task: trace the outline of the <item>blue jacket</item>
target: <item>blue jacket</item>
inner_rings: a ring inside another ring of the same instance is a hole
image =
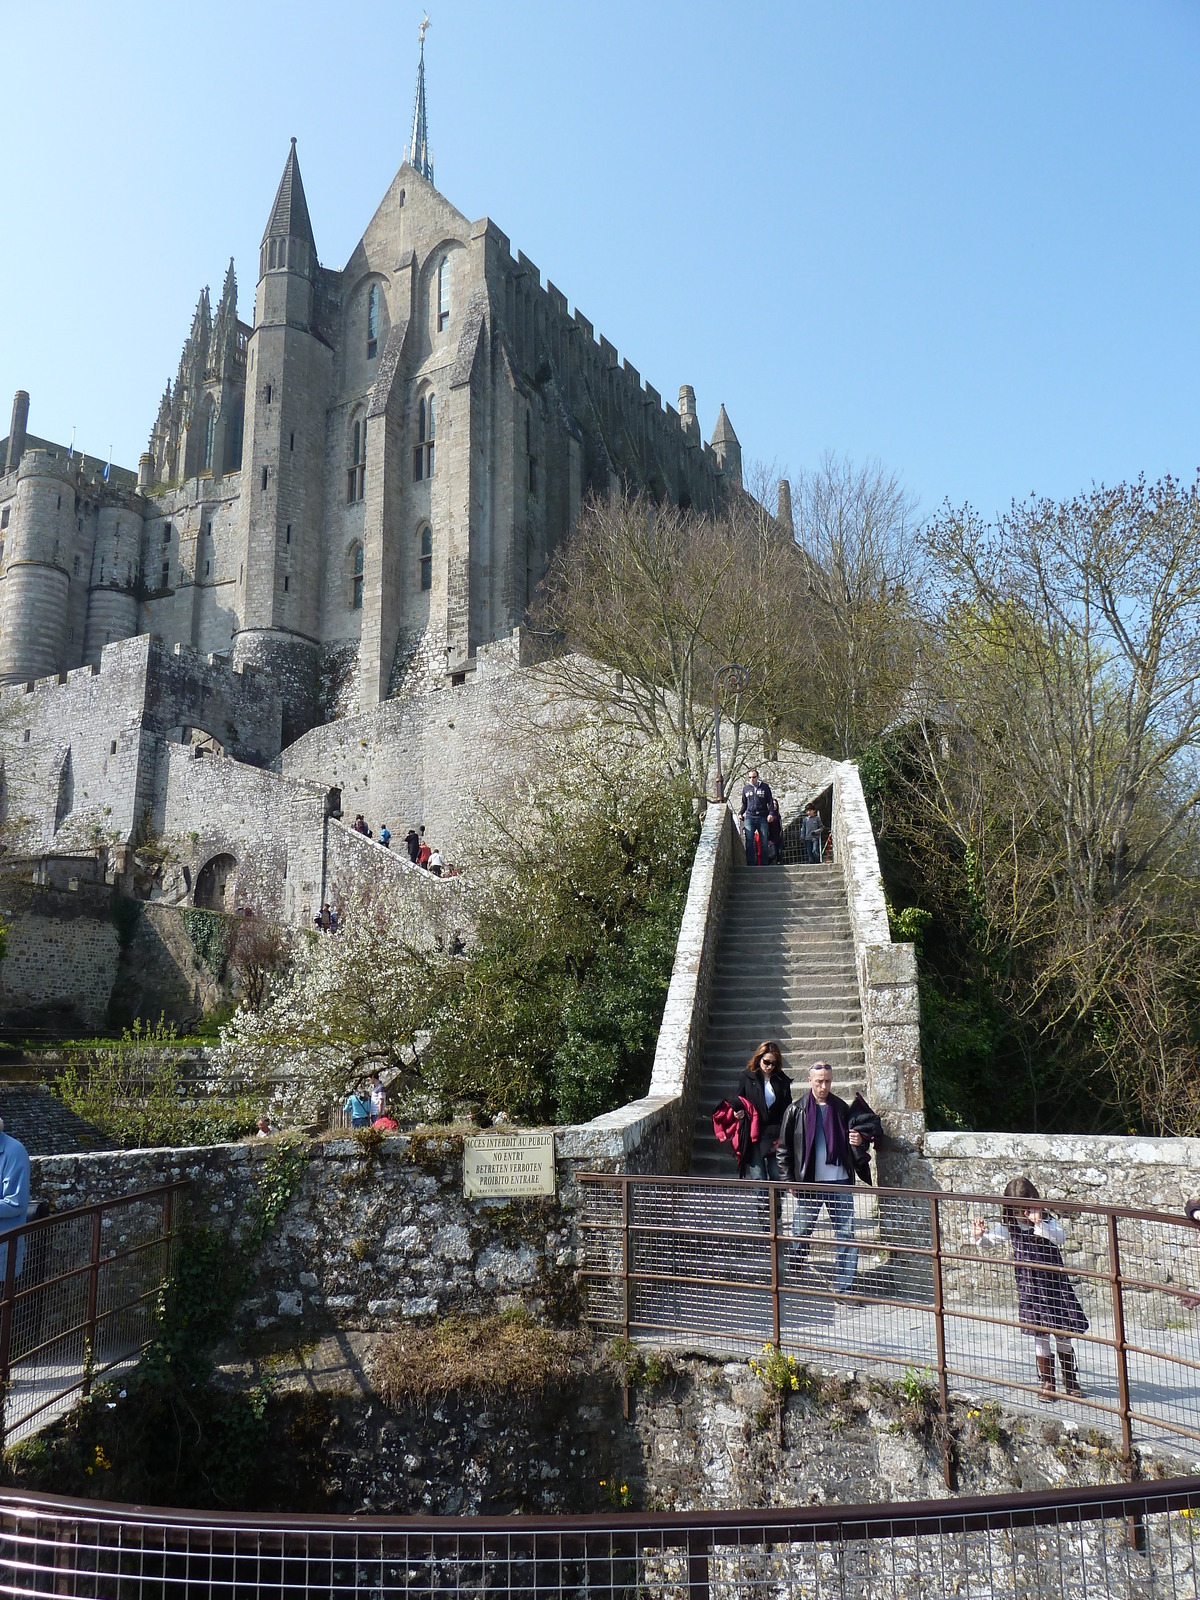
[[[6,1133],[0,1133],[0,1236],[26,1222],[29,1207],[30,1177],[31,1171],[29,1155],[22,1143]],[[15,1273],[20,1274],[24,1263],[25,1241],[22,1237],[17,1243]],[[0,1244],[0,1284],[7,1269],[7,1246]]]

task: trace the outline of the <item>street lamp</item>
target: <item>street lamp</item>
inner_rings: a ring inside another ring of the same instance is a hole
[[[737,663],[730,663],[718,668],[714,675],[713,684],[714,727],[715,733],[715,771],[716,801],[723,802],[725,798],[720,749],[720,712],[719,693],[722,680],[727,680],[732,685],[735,695],[742,693],[749,685],[750,675],[747,669]]]

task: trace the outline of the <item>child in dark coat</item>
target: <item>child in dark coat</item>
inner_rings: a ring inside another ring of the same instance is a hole
[[[1090,1325],[1066,1273],[1061,1252],[1065,1239],[1064,1227],[1039,1203],[1032,1206],[1002,1206],[1002,1222],[987,1230],[979,1218],[971,1226],[976,1242],[1011,1243],[1018,1298],[1018,1314],[1022,1333],[1033,1338],[1042,1399],[1054,1399],[1056,1391],[1051,1335],[1055,1338],[1066,1395],[1082,1397],[1071,1335],[1085,1333]],[[1040,1202],[1038,1191],[1029,1178],[1013,1178],[1004,1190],[1004,1199]]]

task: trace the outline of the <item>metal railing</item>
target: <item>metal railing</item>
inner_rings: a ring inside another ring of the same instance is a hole
[[[582,1173],[578,1223],[588,1322],[627,1339],[712,1353],[752,1353],[765,1344],[830,1365],[882,1372],[927,1371],[945,1418],[951,1389],[971,1397],[1045,1407],[1035,1341],[1048,1340],[1057,1414],[1116,1429],[1121,1460],[1130,1464],[1135,1443],[1200,1441],[1200,1228],[1182,1216],[1069,1202],[1004,1202],[990,1195]],[[1066,1230],[1060,1254],[1036,1245],[1034,1265],[1014,1254],[1013,1234],[1041,1204]]]
[[[229,1515],[160,1511],[0,1492],[0,1595],[61,1594],[117,1600],[237,1600],[241,1597],[319,1597],[546,1596],[620,1597],[624,1600],[698,1600],[761,1595],[776,1600],[888,1596],[898,1600],[954,1595],[963,1600],[1081,1600],[1096,1595],[1196,1600],[1200,1478],[1138,1486],[1093,1487],[1022,1495],[873,1506],[479,1519]]]
[[[177,1229],[177,1203],[188,1182],[183,1180],[48,1216],[0,1235],[0,1445],[8,1445],[44,1426],[90,1392],[93,1381],[135,1359],[153,1338],[159,1297],[172,1269]]]

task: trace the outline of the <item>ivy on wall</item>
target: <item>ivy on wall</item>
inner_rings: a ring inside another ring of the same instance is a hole
[[[182,908],[181,913],[184,928],[198,957],[210,969],[219,983],[223,979],[230,939],[230,919],[223,913],[194,908]]]

